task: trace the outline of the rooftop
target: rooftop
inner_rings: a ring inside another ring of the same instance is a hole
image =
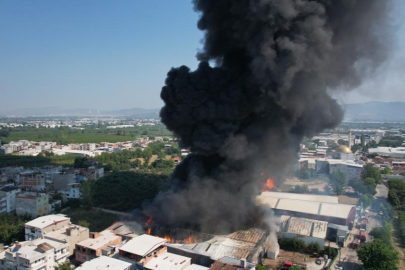
[[[161,238],[145,234],[142,235],[134,238],[133,238],[120,248],[120,250],[140,256],[144,257],[158,247],[166,243],[166,240]]]
[[[102,248],[112,242],[120,238],[120,237],[114,234],[109,230],[107,230],[100,232],[100,236],[96,238],[89,238],[85,240],[78,243],[76,244],[83,247],[95,250]]]
[[[125,262],[121,260],[116,259],[105,256],[101,256],[101,257],[96,258],[86,262],[76,269],[77,270],[124,270],[129,269],[130,266],[131,268],[131,263]]]
[[[289,233],[304,236],[309,236],[317,238],[325,239],[327,231],[328,226],[328,222],[314,220],[310,219],[294,217],[283,215],[280,219],[279,231],[285,233]]]
[[[273,209],[302,213],[325,216],[328,217],[334,217],[343,219],[347,219],[347,218],[354,207],[353,205],[349,205],[334,203],[328,203],[324,202],[293,199],[289,198],[287,195],[286,198],[281,198],[260,194],[262,195],[257,196],[256,201],[259,205],[269,206]]]
[[[282,192],[262,192],[261,196],[271,197],[276,198],[291,199],[307,201],[323,202],[330,203],[338,203],[338,197],[336,196],[319,195],[305,194],[290,193]]]
[[[165,252],[155,257],[144,266],[148,269],[155,270],[182,270],[186,264],[190,264],[191,260],[191,258],[186,257],[174,254],[167,252]]]
[[[29,222],[25,223],[26,226],[28,226],[42,229],[54,224],[62,222],[68,220],[70,220],[70,218],[62,215],[49,215],[45,216],[39,217]]]

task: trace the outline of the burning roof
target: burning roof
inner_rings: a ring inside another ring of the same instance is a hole
[[[210,257],[213,260],[217,260],[225,256],[227,256],[239,259],[245,259],[252,262],[257,262],[258,255],[264,250],[264,243],[267,237],[267,233],[263,230],[253,228],[253,229],[238,231],[228,235],[218,235],[207,241],[193,244],[166,244],[170,247],[177,249],[185,250],[189,252],[200,254]]]

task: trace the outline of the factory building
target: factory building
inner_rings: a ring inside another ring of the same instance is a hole
[[[329,196],[306,194],[299,194],[276,192],[262,192],[256,199],[258,204],[272,208],[275,213],[280,216],[286,215],[329,222],[334,224],[347,226],[354,221],[356,214],[356,209],[354,205],[338,204],[338,198],[334,196]]]
[[[324,247],[325,240],[327,236],[328,222],[302,218],[293,217],[285,215],[281,215],[279,223],[279,229],[278,234],[280,238],[286,238],[290,239],[294,238],[303,240],[305,243],[305,245],[309,245],[311,243],[318,243],[321,249],[325,248]]]

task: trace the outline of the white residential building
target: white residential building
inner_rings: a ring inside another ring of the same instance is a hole
[[[32,240],[41,238],[64,242],[68,244],[69,248],[69,256],[73,254],[76,243],[83,241],[89,238],[89,229],[87,228],[76,225],[70,223],[70,218],[62,215],[49,215],[47,216],[39,217],[25,224],[25,240]]]
[[[0,214],[5,212],[10,213],[15,212],[16,208],[16,196],[20,191],[20,189],[12,186],[8,186],[10,187],[5,187],[1,189],[0,190]]]
[[[45,270],[52,269],[59,264],[64,262],[69,257],[69,248],[68,244],[60,241],[56,241],[48,239],[37,239],[35,240],[18,243],[6,249],[0,253],[0,269],[3,270],[15,269],[22,270]]]

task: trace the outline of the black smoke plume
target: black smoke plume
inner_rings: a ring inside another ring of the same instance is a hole
[[[159,194],[147,211],[158,224],[191,228],[207,232],[227,232],[253,225],[260,219],[262,212],[254,203],[262,182],[261,172],[276,177],[284,175],[291,164],[296,160],[300,142],[304,136],[310,137],[326,129],[335,127],[342,121],[343,113],[337,102],[329,96],[330,91],[340,88],[352,89],[360,84],[365,74],[371,72],[386,59],[390,36],[386,22],[390,0],[194,0],[195,10],[202,14],[197,27],[205,33],[203,50],[197,55],[200,62],[197,70],[193,71],[184,66],[170,70],[160,96],[165,103],[160,114],[162,121],[180,140],[180,146],[193,151],[176,169],[172,177],[172,187],[169,191]]]

